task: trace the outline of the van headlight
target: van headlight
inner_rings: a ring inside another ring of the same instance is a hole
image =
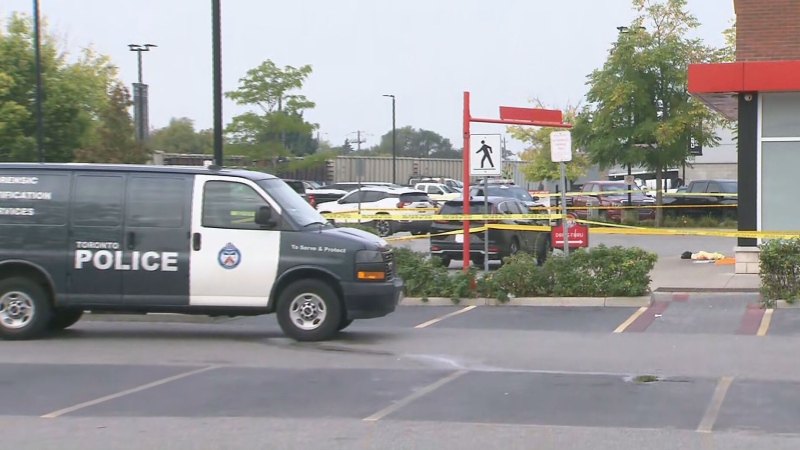
[[[386,277],[386,270],[383,255],[380,251],[372,250],[359,250],[355,256],[355,265],[356,279],[362,281],[383,281]]]

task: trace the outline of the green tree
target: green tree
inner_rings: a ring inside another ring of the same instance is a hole
[[[689,33],[700,25],[697,19],[686,10],[686,0],[632,0],[637,16],[625,32],[620,33],[613,50],[603,66],[588,76],[589,90],[585,98],[589,104],[578,116],[573,133],[578,144],[587,151],[591,162],[606,168],[616,165],[643,166],[656,173],[657,205],[662,205],[663,173],[665,169],[681,166],[690,156],[688,152],[690,138],[696,139],[705,147],[715,146],[720,141],[714,130],[724,122],[721,117],[690,96],[687,89],[687,69],[689,64],[711,61],[717,52],[703,44],[701,40],[688,37]],[[663,224],[663,210],[657,208],[657,224]]]
[[[536,182],[541,181],[560,180],[560,165],[552,161],[550,151],[550,132],[564,130],[552,127],[508,126],[507,131],[513,138],[524,142],[530,145],[520,154],[520,159],[525,162],[521,169],[527,180]],[[573,156],[572,161],[565,163],[565,175],[568,180],[574,181],[586,174],[590,164],[586,155],[581,152],[573,138]],[[564,112],[564,123],[575,123],[578,106],[567,106]],[[532,99],[535,108],[548,108],[538,99]]]
[[[149,154],[144,144],[137,142],[134,137],[134,125],[129,110],[133,104],[129,93],[126,87],[120,83],[112,88],[107,104],[100,114],[100,123],[96,131],[97,138],[94,143],[75,151],[75,162],[98,163],[133,164],[141,164],[147,161]]]
[[[213,130],[209,129],[195,131],[194,122],[191,118],[181,117],[183,118],[172,118],[167,126],[156,130],[150,134],[148,142],[148,147],[153,150],[163,151],[169,153],[208,154],[213,153]]]
[[[68,162],[73,160],[74,150],[97,140],[97,119],[106,104],[111,87],[117,80],[117,71],[107,56],[98,54],[91,48],[84,48],[74,57],[57,49],[62,45],[57,38],[47,32],[46,24],[43,20],[42,31],[41,60],[43,95],[42,108],[43,112],[45,161],[54,162]],[[32,18],[15,12],[6,19],[4,28],[0,30],[0,125],[0,161],[38,161],[36,146],[37,123],[35,109],[35,55]]]
[[[234,117],[227,129],[231,144],[239,151],[260,158],[268,158],[293,155],[300,156],[316,152],[318,144],[312,133],[319,125],[307,122],[304,118],[304,112],[315,107],[315,103],[298,93],[312,71],[312,66],[306,65],[296,68],[292,66],[279,67],[269,59],[249,71],[239,81],[239,87],[235,90],[226,93],[226,97],[234,100],[237,104],[257,107],[261,112],[248,112]]]
[[[436,158],[451,159],[458,159],[462,157],[461,151],[454,149],[450,140],[433,131],[422,129],[416,129],[410,126],[399,128],[396,129],[396,148],[398,157]],[[369,154],[382,155],[391,155],[393,142],[392,137],[392,130],[381,136],[379,144],[369,150]]]

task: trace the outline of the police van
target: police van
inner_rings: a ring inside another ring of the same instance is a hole
[[[396,276],[393,253],[384,240],[363,230],[334,227],[280,178],[260,172],[209,167],[187,167],[122,165],[1,163],[0,168],[0,337],[10,340],[34,339],[49,331],[65,329],[79,321],[84,312],[171,313],[228,316],[248,316],[275,313],[285,335],[300,341],[325,341],[357,319],[382,317],[396,310],[404,282]]]

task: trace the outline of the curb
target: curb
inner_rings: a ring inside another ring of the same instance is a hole
[[[221,323],[237,319],[235,317],[215,317],[199,315],[164,313],[131,314],[109,313],[93,313],[88,311],[82,316],[81,321],[104,322],[130,322],[163,323],[187,323],[208,324]]]
[[[796,301],[793,303],[788,303],[788,302],[784,300],[780,300],[776,302],[776,309],[800,309],[800,303]]]
[[[503,303],[493,298],[475,298],[461,299],[455,304],[451,298],[431,297],[424,302],[422,298],[412,297],[404,297],[398,306],[506,306],[510,307],[521,306],[579,307],[650,307],[653,302],[653,296],[642,296],[640,297],[551,297],[513,298],[509,302]]]

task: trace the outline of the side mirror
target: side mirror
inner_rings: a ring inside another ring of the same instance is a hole
[[[532,196],[532,198],[534,202],[538,202],[540,199],[540,197],[536,196]]]
[[[271,207],[267,206],[261,206],[256,212],[254,220],[256,224],[266,226],[271,226],[276,225],[272,219],[272,211]]]

